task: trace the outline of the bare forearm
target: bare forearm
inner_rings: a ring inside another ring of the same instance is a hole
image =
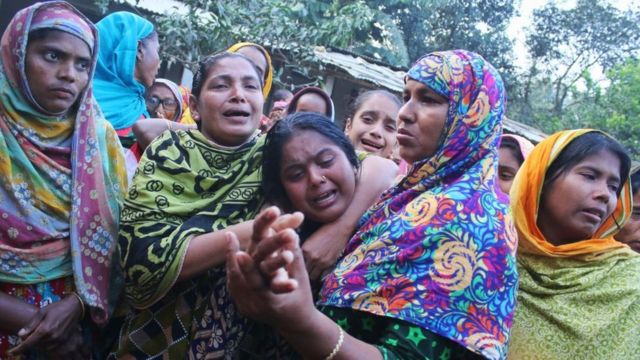
[[[340,335],[340,331],[338,325],[319,311],[317,309],[314,314],[308,318],[311,319],[288,329],[279,329],[280,332],[294,349],[306,359],[323,359],[333,352],[338,344]],[[335,360],[360,359],[364,359],[375,360],[382,359],[382,355],[376,347],[357,339],[345,332],[343,342],[334,358]]]
[[[184,130],[195,129],[196,125],[188,125],[172,122],[168,120],[156,118],[151,118],[149,119],[141,119],[134,124],[132,129],[141,148],[144,149],[157,137],[169,128],[169,124],[173,130]]]
[[[227,245],[224,233],[233,232],[239,237],[241,248],[245,249],[250,239],[253,225],[253,221],[247,221],[239,224],[230,226],[225,229],[197,236],[191,239],[186,252],[182,268],[177,281],[182,281],[206,272],[210,268],[222,265],[225,260]]]
[[[0,328],[11,333],[16,333],[27,324],[36,313],[38,309],[34,306],[30,305],[19,299],[0,291]]]

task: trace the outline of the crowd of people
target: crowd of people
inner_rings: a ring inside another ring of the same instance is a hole
[[[620,142],[598,129],[576,129],[554,133],[536,145],[518,135],[501,133],[508,99],[500,74],[481,55],[463,50],[437,51],[418,58],[407,72],[401,97],[383,89],[367,90],[354,99],[345,119],[337,119],[332,97],[320,87],[272,91],[274,71],[268,50],[256,43],[241,42],[201,60],[190,88],[156,77],[161,59],[159,37],[152,22],[129,12],[111,13],[95,24],[64,0],[31,5],[16,14],[2,35],[0,69],[0,359],[635,359],[640,355],[640,175]]]

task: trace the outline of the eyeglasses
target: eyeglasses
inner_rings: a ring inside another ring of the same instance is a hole
[[[160,97],[155,96],[151,96],[146,99],[146,102],[147,106],[154,110],[162,104],[164,109],[169,110],[176,110],[178,105],[178,102],[174,99],[168,99],[170,98],[162,99],[158,98]]]

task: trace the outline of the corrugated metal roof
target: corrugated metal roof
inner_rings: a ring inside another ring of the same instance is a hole
[[[535,128],[513,120],[509,119],[505,117],[503,123],[504,130],[510,133],[522,136],[535,143],[538,143],[547,137],[548,135],[541,131]]]
[[[169,12],[176,12],[180,14],[188,14],[188,7],[184,4],[179,1],[171,0],[117,0],[118,2],[123,3],[129,4],[138,8],[154,13],[162,15]]]
[[[315,54],[322,63],[332,65],[345,71],[352,76],[357,79],[363,80],[396,92],[402,92],[404,85],[403,80],[404,72],[399,71],[395,71],[387,67],[371,63],[360,57],[329,51],[322,47],[316,47],[314,50]]]

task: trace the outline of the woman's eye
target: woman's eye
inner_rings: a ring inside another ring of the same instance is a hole
[[[613,192],[616,192],[616,194],[619,188],[619,185],[617,184],[610,184],[608,185],[609,189]]]
[[[77,63],[77,68],[82,71],[86,71],[88,70],[90,66],[88,61],[81,61]]]
[[[332,158],[321,159],[320,163],[319,163],[321,166],[325,168],[331,166],[334,160],[334,157],[330,157]]]
[[[372,118],[370,117],[361,117],[362,122],[364,122],[366,124],[370,124],[374,122]]]
[[[248,84],[244,86],[247,88],[253,90],[257,90],[258,88],[258,86],[254,84]]]
[[[45,59],[50,61],[54,61],[58,59],[58,55],[56,52],[52,51],[47,51],[44,55]]]
[[[386,124],[385,129],[391,132],[396,132],[397,130],[396,126],[394,125],[387,125]]]
[[[596,176],[594,174],[590,173],[582,173],[581,176],[589,180],[595,180],[596,178]]]

